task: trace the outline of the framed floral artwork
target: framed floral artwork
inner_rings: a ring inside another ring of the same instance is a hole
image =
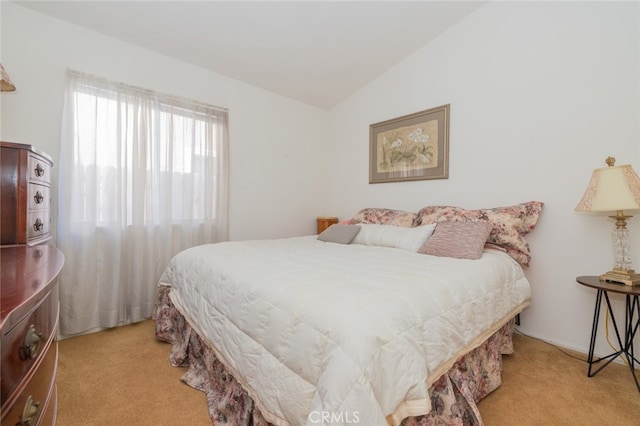
[[[449,115],[450,105],[448,104],[370,125],[370,136],[369,183],[377,183],[448,178],[449,124]]]

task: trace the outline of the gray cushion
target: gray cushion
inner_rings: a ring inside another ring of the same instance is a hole
[[[318,235],[317,239],[321,241],[338,243],[341,244],[349,244],[354,238],[360,230],[360,225],[355,225],[335,224],[330,226],[324,231]]]

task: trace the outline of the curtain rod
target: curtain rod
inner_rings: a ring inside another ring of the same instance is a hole
[[[228,109],[224,107],[216,106],[204,103],[204,102],[194,100],[170,94],[163,93],[122,82],[111,80],[104,77],[71,69],[67,69],[67,75],[85,78],[90,78],[101,81],[106,83],[118,85],[124,88],[137,91],[147,95],[167,98],[179,102],[195,105],[206,108],[210,108],[218,111],[228,113]]]

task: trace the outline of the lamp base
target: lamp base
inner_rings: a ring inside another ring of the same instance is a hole
[[[615,269],[604,274],[599,277],[600,281],[604,281],[621,283],[629,286],[633,286],[640,285],[640,274],[636,273],[633,269],[625,270]]]

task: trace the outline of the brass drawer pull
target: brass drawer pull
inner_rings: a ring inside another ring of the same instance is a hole
[[[28,329],[25,335],[24,341],[24,345],[20,349],[20,358],[23,360],[34,359],[38,352],[40,346],[40,342],[42,338],[42,334],[36,331],[35,325],[31,324]]]
[[[35,425],[35,420],[36,420],[40,404],[41,403],[37,401],[30,395],[29,395],[26,402],[24,407],[21,421],[20,426],[30,426]]]
[[[41,177],[43,176],[45,171],[43,167],[42,167],[40,163],[37,163],[36,167],[34,170],[35,174],[37,177]]]
[[[41,192],[39,191],[38,190],[34,196],[34,200],[36,204],[40,204],[43,202],[44,198]]]
[[[33,229],[38,232],[39,232],[43,229],[44,225],[40,218],[37,218],[33,226]]]
[[[33,253],[32,257],[37,260],[41,258],[43,255],[43,251],[40,249],[35,249]]]

